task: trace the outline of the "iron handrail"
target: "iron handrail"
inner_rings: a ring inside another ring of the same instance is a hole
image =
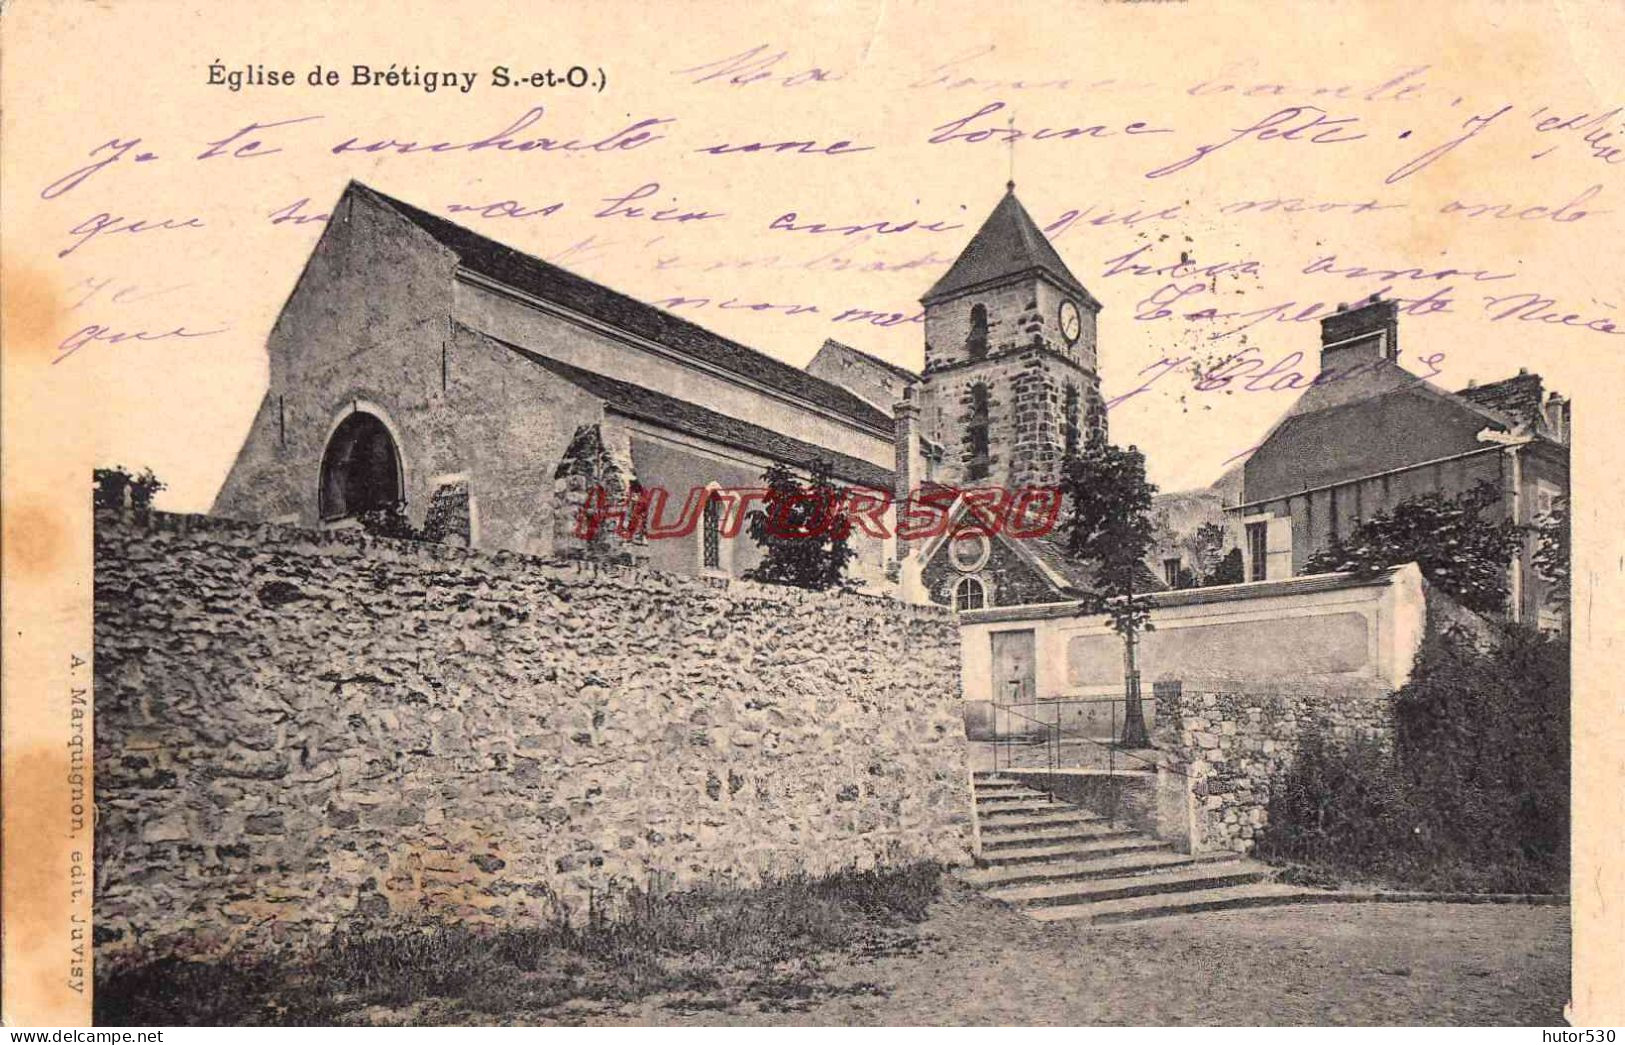
[[[994,736],[992,749],[994,773],[998,771],[999,730],[998,713],[1001,709],[1006,713],[1005,723],[1008,728],[1010,714],[1043,728],[1044,733],[1047,769],[1043,787],[1052,805],[1057,799],[1055,785],[1060,754],[1060,738],[1062,731],[1058,719],[1054,722],[1046,722],[1012,709],[1010,705],[1001,705],[994,702]],[[1114,753],[1111,745],[1100,745],[1094,738],[1081,737],[1085,742],[1106,747],[1108,758],[1108,774],[1111,798],[1107,815],[1109,824],[1115,825],[1119,802],[1118,787],[1115,772]],[[1005,741],[1006,770],[1014,769],[1009,745],[1012,734],[1007,727],[1002,735]],[[1115,736],[1115,709],[1113,732]]]

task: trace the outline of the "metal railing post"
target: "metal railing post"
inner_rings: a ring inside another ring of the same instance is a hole
[[[1115,827],[1115,819],[1117,810],[1115,764],[1115,752],[1117,741],[1117,722],[1115,712],[1115,699],[1110,704],[1111,729],[1108,747],[1108,777],[1111,788],[1111,798],[1108,816],[1110,825]]]
[[[1000,712],[1004,711],[1003,705],[995,704],[995,710],[994,723],[995,729],[993,741],[993,759],[995,773],[999,768],[998,764],[999,750],[1003,742],[1008,724],[1008,713],[1005,711],[1005,725],[1001,728],[999,720]]]

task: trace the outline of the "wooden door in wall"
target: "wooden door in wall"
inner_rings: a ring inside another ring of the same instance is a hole
[[[991,692],[995,703],[1008,704],[1029,702],[1035,699],[1035,633],[1032,629],[991,632],[992,652],[992,680]]]

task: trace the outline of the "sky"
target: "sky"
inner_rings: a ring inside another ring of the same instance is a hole
[[[1513,8],[1475,4],[1474,15],[1380,3],[1349,10],[1335,33],[1262,4],[1189,33],[1183,5],[1019,6],[991,21],[971,6],[823,3],[802,23],[704,4],[655,11],[609,3],[590,16],[460,36],[432,18],[407,18],[350,47],[267,13],[230,26],[176,6],[164,33],[143,40],[142,67],[88,109],[31,81],[6,117],[8,140],[35,143],[4,184],[12,328],[40,342],[41,368],[26,390],[41,412],[19,438],[61,465],[151,467],[167,482],[162,508],[207,511],[266,388],[265,339],[322,228],[321,217],[353,178],[648,302],[681,301],[678,315],[800,366],[828,336],[912,369],[923,361],[918,299],[958,253],[1014,176],[1020,198],[1077,276],[1103,304],[1097,345],[1114,440],[1144,449],[1152,479],[1167,491],[1204,486],[1248,451],[1316,372],[1319,315],[1377,292],[1402,300],[1401,363],[1452,389],[1533,369],[1578,404],[1614,377],[1625,293],[1606,247],[1619,241],[1625,137],[1619,78],[1595,26],[1556,18],[1547,38],[1507,30]],[[92,51],[144,30],[126,13],[74,28]],[[582,67],[583,88],[514,83],[527,70]],[[549,137],[548,149],[470,147],[519,126],[509,138]],[[473,74],[473,87],[434,85],[425,73]],[[41,14],[34,32],[67,32]]]

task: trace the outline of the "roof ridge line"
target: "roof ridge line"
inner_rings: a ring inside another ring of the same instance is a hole
[[[345,190],[360,189],[417,226],[461,256],[456,247],[444,241],[428,224],[442,226],[457,235],[474,238],[480,246],[493,247],[563,277],[563,281],[584,283],[635,308],[645,310],[698,335],[744,352],[789,376],[812,382],[851,402],[846,405],[822,404],[851,420],[873,427],[887,427],[894,421],[877,407],[839,385],[819,377],[761,350],[712,330],[670,311],[583,276],[468,227],[389,195],[358,180],[351,179]],[[515,290],[528,292],[500,275],[475,268],[483,275]],[[745,377],[752,376],[716,360],[709,360],[715,365]],[[679,345],[664,346],[686,354],[689,350]],[[622,324],[594,316],[617,327]],[[795,394],[795,390],[780,388],[783,393]],[[649,337],[629,328],[628,333]],[[555,303],[571,307],[567,301]],[[647,338],[660,344],[660,338]]]

